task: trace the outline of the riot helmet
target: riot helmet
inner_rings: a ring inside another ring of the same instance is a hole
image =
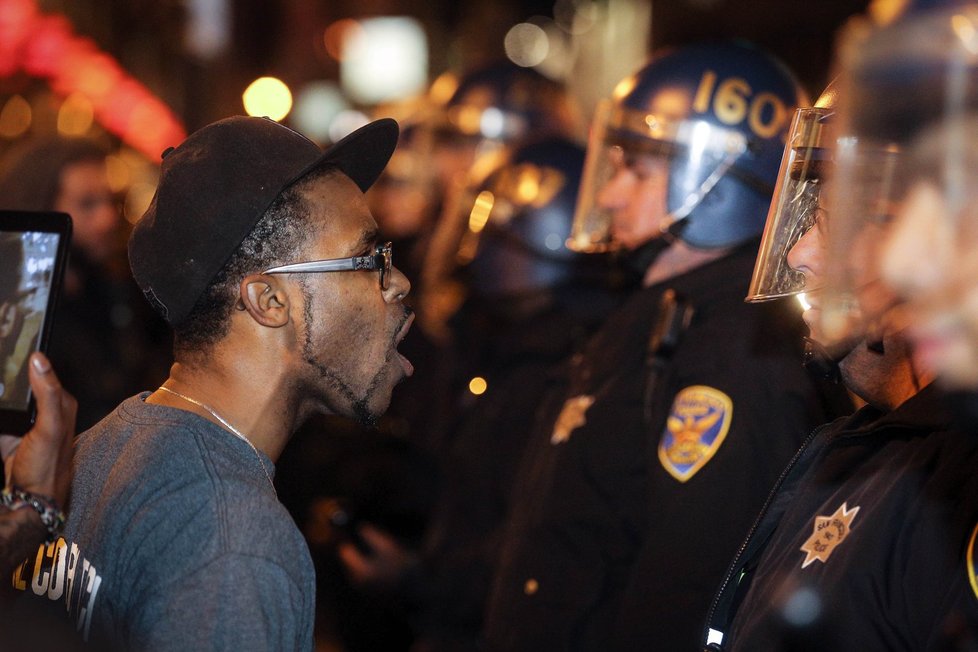
[[[465,217],[471,206],[466,195],[507,159],[512,149],[523,143],[553,136],[569,137],[574,128],[574,110],[564,87],[533,70],[519,67],[509,61],[493,63],[463,76],[441,112],[436,127],[431,160],[443,192],[442,205],[425,258],[419,293],[419,324],[435,338],[446,337],[445,321],[459,306],[464,291],[453,279],[457,266],[455,256],[466,229]]]
[[[470,191],[464,220],[467,226],[459,248],[458,261],[464,267],[470,291],[482,297],[514,296],[576,283],[599,281],[609,270],[603,262],[570,250],[566,246],[570,232],[585,156],[583,148],[564,138],[550,138],[519,147],[498,167]]]
[[[776,178],[792,109],[808,102],[798,82],[786,67],[764,51],[740,41],[688,46],[661,54],[617,86],[611,98],[598,106],[588,145],[588,159],[572,237],[572,246],[579,251],[601,251],[616,247],[614,210],[602,205],[601,192],[624,173],[640,178],[662,178],[664,207],[649,230],[647,240],[662,235],[677,237],[697,248],[733,247],[761,233]]]
[[[454,91],[445,106],[440,127],[440,135],[443,140],[458,140],[512,142],[520,140],[532,133],[569,133],[573,122],[571,107],[562,85],[529,68],[522,67],[503,59],[475,69],[460,78]]]
[[[494,168],[505,154],[505,149],[530,138],[541,138],[551,134],[570,136],[574,129],[574,112],[564,86],[531,69],[521,67],[507,60],[493,62],[475,69],[455,80],[454,90],[433,117],[432,156],[437,175],[443,188],[450,194],[463,186],[479,182],[490,169]],[[448,205],[447,210],[454,212],[458,207]],[[458,197],[448,197],[450,203]]]

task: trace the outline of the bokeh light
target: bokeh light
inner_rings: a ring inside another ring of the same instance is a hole
[[[117,193],[121,192],[132,182],[132,174],[129,165],[121,156],[115,155],[108,155],[105,160],[106,168],[107,181],[112,192]]]
[[[26,99],[19,95],[12,95],[0,110],[0,137],[11,139],[17,138],[24,134],[30,127],[32,120],[32,109]]]
[[[145,212],[149,206],[156,191],[156,185],[149,183],[139,182],[131,185],[125,197],[123,212],[126,220],[133,224],[136,223]]]
[[[292,95],[287,85],[276,77],[262,77],[257,79],[248,86],[242,97],[245,110],[251,116],[265,116],[276,121],[280,121],[288,115],[292,107]]]
[[[357,21],[350,19],[341,19],[328,26],[324,32],[323,41],[326,50],[330,57],[336,60],[341,60],[344,55],[344,50],[347,39],[354,38],[362,38],[362,27]]]
[[[478,396],[484,394],[487,389],[487,383],[484,378],[477,376],[471,379],[469,383],[469,391],[474,395]]]
[[[330,140],[330,128],[339,113],[349,108],[349,104],[336,84],[329,81],[317,81],[306,85],[297,93],[294,109],[291,116],[291,122],[298,130],[311,139],[320,143]]]
[[[489,219],[495,200],[493,193],[485,189],[477,196],[470,212],[468,224],[469,230],[474,233],[480,233],[486,225]]]
[[[437,77],[432,83],[428,93],[429,98],[435,105],[442,106],[448,103],[458,87],[459,83],[459,79],[457,75],[451,71],[446,71]]]
[[[533,23],[525,22],[513,26],[507,33],[504,40],[504,47],[507,57],[517,65],[525,67],[530,67],[538,65],[546,58],[550,48],[547,34],[541,27]]]
[[[333,120],[329,128],[329,140],[335,142],[370,122],[370,118],[367,115],[360,111],[349,109],[339,112]]]
[[[72,93],[65,100],[58,111],[57,124],[57,129],[60,134],[68,137],[85,135],[91,129],[94,119],[94,107],[87,97],[80,93]]]
[[[184,34],[184,45],[187,51],[197,57],[206,60],[211,60],[225,53],[231,45],[232,31],[232,10],[230,0],[185,0],[182,4],[186,12],[187,19]]]
[[[348,96],[358,103],[369,104],[404,99],[423,92],[427,84],[428,55],[427,36],[423,27],[416,19],[404,17],[380,17],[359,21],[360,29],[349,31],[343,39],[342,52],[340,59],[340,78],[342,87]]]

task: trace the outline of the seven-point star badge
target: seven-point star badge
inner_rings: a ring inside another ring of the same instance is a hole
[[[803,569],[817,560],[825,563],[834,550],[849,534],[851,530],[851,524],[860,508],[858,505],[850,510],[845,502],[830,516],[816,516],[812,534],[799,549],[807,554],[802,564]]]

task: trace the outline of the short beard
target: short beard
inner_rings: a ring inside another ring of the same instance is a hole
[[[304,314],[305,336],[302,355],[305,361],[319,372],[320,376],[349,401],[353,419],[362,426],[372,429],[376,429],[381,415],[371,411],[369,407],[369,400],[376,391],[381,379],[382,370],[378,371],[368,386],[364,396],[358,398],[348,384],[334,372],[315,359],[311,339],[311,327],[313,319],[311,307],[312,303],[312,296],[304,282],[299,283],[304,299]],[[337,415],[345,412],[331,403],[327,397],[326,401],[328,409]]]

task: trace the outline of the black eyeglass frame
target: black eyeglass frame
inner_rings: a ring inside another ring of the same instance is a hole
[[[382,290],[387,290],[389,286],[392,266],[392,242],[387,242],[377,245],[373,254],[346,258],[318,260],[295,263],[278,266],[264,270],[261,274],[313,273],[342,271],[380,271],[380,286]]]

